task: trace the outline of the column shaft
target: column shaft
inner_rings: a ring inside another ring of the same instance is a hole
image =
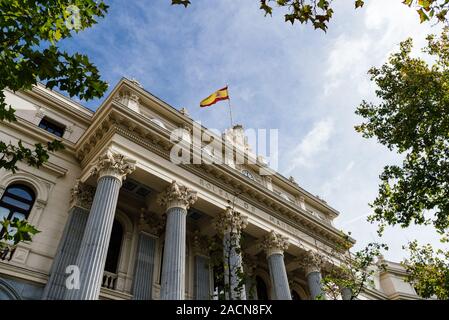
[[[81,244],[88,216],[88,210],[86,209],[75,206],[69,210],[69,216],[62,235],[52,266],[49,279],[45,288],[42,299],[45,300],[63,300],[67,290],[65,282],[67,278],[66,269],[68,265],[75,265]]]
[[[68,300],[93,300],[98,299],[103,275],[105,262],[111,234],[119,192],[121,185],[121,180],[115,177],[109,176],[103,176],[98,181],[97,187],[81,245],[76,265],[80,268],[80,289],[76,289],[70,290],[66,296]]]
[[[306,276],[312,301],[313,299],[314,301],[317,297],[322,295],[321,281],[322,277],[321,278],[321,273],[317,271],[315,271],[308,273],[307,276]]]
[[[246,300],[246,292],[244,284],[240,285],[241,280],[242,268],[242,261],[241,254],[238,252],[240,248],[240,234],[238,233],[225,232],[223,237],[224,257],[224,281],[228,292],[227,299],[232,300]]]
[[[268,257],[268,262],[271,280],[272,284],[274,288],[275,298],[277,300],[291,300],[291,295],[286,271],[284,262],[283,255],[279,253],[275,253]]]
[[[134,300],[152,300],[153,277],[156,240],[152,237],[144,233],[140,233],[139,238],[138,252],[136,259],[136,265],[134,278],[133,289]]]
[[[342,288],[341,293],[342,299],[345,300],[351,300],[352,296],[352,290],[349,288]]]
[[[201,256],[195,256],[195,271],[194,280],[195,284],[194,291],[196,300],[211,300],[210,276],[209,259],[205,257]]]
[[[167,210],[167,216],[166,229],[163,260],[161,280],[161,300],[180,300],[184,299],[185,291],[185,266],[186,244],[186,216],[187,212],[184,208],[176,207],[172,207]]]

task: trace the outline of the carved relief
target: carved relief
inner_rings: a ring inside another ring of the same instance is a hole
[[[135,165],[136,161],[125,156],[121,154],[115,153],[109,150],[107,152],[99,157],[97,163],[92,170],[92,175],[98,175],[98,179],[104,176],[111,176],[116,178],[122,181],[126,178],[126,176],[134,171],[136,166]]]
[[[157,201],[159,205],[166,207],[166,211],[167,210],[173,207],[179,207],[187,210],[195,203],[197,199],[197,195],[196,191],[191,190],[191,189],[179,184],[174,180],[169,187],[162,193],[158,197]]]
[[[78,179],[77,178],[75,185],[71,190],[71,194],[70,205],[71,207],[76,206],[81,207],[85,209],[90,210],[93,200],[95,193],[95,188],[89,185],[83,183]]]
[[[272,231],[270,233],[265,236],[264,237],[261,242],[261,248],[266,251],[267,256],[271,256],[273,254],[283,254],[284,251],[288,249],[289,244],[288,242],[288,238],[281,235]]]
[[[321,272],[322,265],[323,266],[326,262],[326,260],[324,256],[317,252],[312,250],[309,250],[301,262],[301,265],[304,267],[306,276],[310,273],[313,272]]]
[[[222,234],[229,232],[238,233],[245,229],[248,223],[247,221],[247,217],[238,212],[234,210],[229,206],[217,216],[214,221],[214,225],[217,231],[218,231]]]
[[[159,217],[154,213],[152,213],[148,212],[145,208],[141,208],[140,216],[139,221],[139,225],[138,225],[140,230],[148,231],[150,233],[159,237],[165,228],[165,221]]]

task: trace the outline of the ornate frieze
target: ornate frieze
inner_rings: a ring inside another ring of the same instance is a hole
[[[115,153],[109,150],[107,152],[99,157],[97,162],[92,171],[92,175],[98,175],[98,179],[104,176],[111,176],[123,181],[127,175],[132,173],[136,167],[136,161],[125,156],[121,154]]]
[[[173,207],[179,207],[187,210],[196,202],[197,198],[197,192],[190,189],[185,186],[179,184],[174,180],[169,187],[165,191],[159,195],[157,200],[160,206],[164,206],[167,210]]]
[[[301,263],[305,270],[306,277],[309,273],[314,272],[321,272],[322,265],[323,266],[326,262],[326,260],[324,256],[317,252],[312,250],[309,250],[301,262]]]
[[[288,242],[288,238],[281,235],[272,231],[269,232],[262,240],[260,245],[263,250],[265,250],[266,253],[268,257],[274,254],[283,254],[284,251],[288,249],[289,244]]]
[[[239,233],[244,229],[245,229],[248,223],[247,217],[243,215],[239,212],[234,210],[228,206],[225,211],[220,212],[220,214],[215,218],[214,225],[217,231],[219,231],[222,235],[228,232]]]
[[[70,205],[71,207],[76,206],[81,207],[85,209],[90,210],[93,200],[95,193],[95,188],[92,186],[82,183],[78,178],[73,188],[71,190],[71,196]]]

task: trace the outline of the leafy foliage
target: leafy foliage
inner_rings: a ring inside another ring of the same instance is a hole
[[[407,280],[412,284],[419,295],[425,298],[430,298],[435,296],[439,299],[449,299],[449,251],[444,251],[440,249],[434,250],[430,244],[419,246],[416,240],[409,243],[405,249],[409,250],[410,255],[409,259],[404,260],[402,264],[408,273]]]
[[[332,0],[258,0],[260,3],[260,9],[265,12],[265,15],[272,15],[274,5],[288,10],[285,15],[285,21],[294,24],[295,22],[306,23],[310,22],[315,29],[327,30],[329,21],[333,16],[334,11],[332,7]],[[449,8],[449,0],[405,0],[402,2],[410,7],[416,8],[421,22],[423,22],[435,19],[440,22],[447,22],[447,16]],[[191,0],[172,0],[172,5],[183,5],[186,7],[191,4]],[[364,6],[366,0],[353,0],[356,9]]]
[[[0,259],[4,260],[9,253],[11,258],[16,246],[21,242],[26,242],[31,241],[34,235],[40,232],[33,226],[28,223],[28,221],[24,220],[15,219],[11,221],[5,218],[4,220],[0,222]]]
[[[208,248],[210,260],[210,266],[213,271],[214,269],[214,281],[218,288],[217,296],[213,298],[220,300],[233,300],[233,296],[239,298],[247,279],[240,265],[233,263],[237,263],[231,258],[234,254],[240,255],[242,254],[241,247],[244,238],[241,235],[231,232],[228,237],[224,238],[218,236],[208,237],[207,241],[209,244]],[[232,280],[232,274],[235,274],[237,282],[236,286],[231,286]]]
[[[411,57],[412,40],[409,39],[401,43],[399,52],[392,55],[387,63],[379,68],[372,68],[369,73],[378,87],[376,94],[381,102],[376,104],[363,101],[355,113],[365,118],[366,122],[356,127],[357,131],[361,132],[365,138],[376,137],[379,142],[405,156],[402,165],[387,165],[380,177],[379,195],[371,205],[374,211],[368,220],[380,222],[379,234],[383,232],[385,226],[399,224],[403,227],[409,226],[412,222],[418,224],[433,224],[437,231],[444,232],[449,226],[449,40],[448,35],[449,29],[445,28],[439,39],[432,35],[428,36],[428,46],[422,50],[433,59],[433,64],[429,66],[422,58]]]
[[[288,12],[285,15],[285,21],[294,24],[295,22],[306,23],[310,22],[315,29],[327,30],[327,25],[333,15],[333,10],[331,6],[331,0],[260,0],[260,9],[265,12],[265,15],[272,15],[273,9],[273,4],[278,5],[276,6],[286,8]],[[172,4],[180,4],[186,7],[191,4],[191,0],[172,0]],[[360,0],[355,0],[355,8],[359,8],[364,5],[364,1]]]
[[[357,298],[364,288],[373,286],[373,278],[374,274],[385,267],[383,264],[376,264],[377,257],[381,256],[383,250],[389,250],[385,244],[373,243],[369,243],[366,247],[354,253],[350,253],[350,246],[338,248],[333,254],[342,262],[339,266],[331,263],[330,269],[327,269],[322,278],[322,285],[324,294],[334,300],[338,300],[341,295],[342,289],[350,290],[350,300]]]
[[[411,7],[413,6],[417,7],[417,11],[419,15],[421,23],[430,20],[434,18],[441,22],[447,22],[447,16],[449,8],[449,0],[404,0],[403,3]]]
[[[71,97],[75,95],[82,99],[90,99],[101,96],[107,90],[107,84],[101,80],[97,69],[86,56],[78,53],[72,54],[60,50],[57,45],[58,41],[72,36],[73,32],[77,32],[96,24],[96,17],[103,17],[108,7],[104,3],[91,0],[48,0],[36,1],[14,0],[0,0],[0,26],[2,31],[0,35],[0,68],[2,72],[0,79],[0,121],[16,121],[13,107],[8,105],[5,101],[4,88],[14,91],[31,89],[39,81],[45,83],[48,88],[56,87],[68,93]],[[0,147],[0,168],[16,171],[16,162],[24,160],[30,165],[41,166],[48,158],[47,151],[56,151],[62,149],[62,144],[56,140],[48,143],[45,147],[39,144],[33,152],[22,144],[15,146],[1,142]]]

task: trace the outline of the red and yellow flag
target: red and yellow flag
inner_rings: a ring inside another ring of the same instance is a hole
[[[210,95],[210,96],[200,102],[200,107],[206,107],[214,104],[219,101],[224,100],[229,100],[228,89],[227,85],[226,87],[223,88]]]

